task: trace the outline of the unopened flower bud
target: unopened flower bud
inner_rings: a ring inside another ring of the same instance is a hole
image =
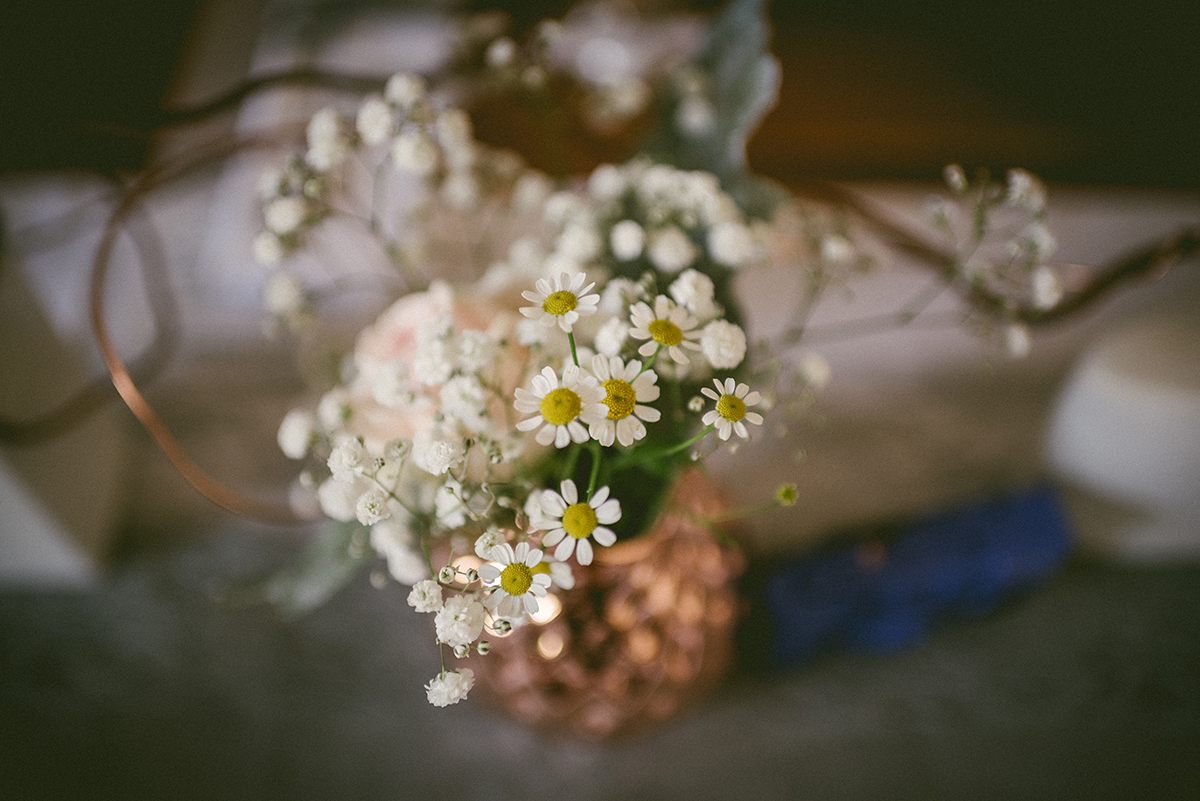
[[[456,572],[454,568],[450,566],[445,566],[439,571],[438,578],[440,583],[445,584],[451,584],[455,582],[456,576]]]
[[[467,582],[470,583],[477,581],[479,579],[479,575],[477,569],[472,568],[467,571]]]
[[[468,645],[460,644],[454,647],[454,655],[458,658],[465,658],[468,656],[470,649]]]
[[[486,655],[490,650],[490,645],[489,641],[482,640],[477,644],[476,651],[481,655]]]

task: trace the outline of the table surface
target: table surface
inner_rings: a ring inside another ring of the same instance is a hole
[[[301,619],[284,619],[268,607],[229,605],[213,600],[285,562],[292,550],[282,536],[240,523],[170,547],[142,550],[118,564],[105,584],[89,592],[0,591],[0,798],[532,798],[844,798],[1192,798],[1200,783],[1200,568],[1134,569],[1077,561],[1040,589],[977,621],[945,624],[922,646],[886,657],[831,654],[785,673],[766,673],[744,664],[713,697],[667,725],[636,740],[600,745],[542,739],[475,701],[440,710],[428,706],[421,688],[437,658],[425,620],[406,607],[403,588],[392,583],[376,590],[363,574],[327,605]]]

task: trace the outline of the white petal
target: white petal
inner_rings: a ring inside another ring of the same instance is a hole
[[[745,412],[745,419],[746,421],[756,425],[761,425],[763,421],[762,415],[754,412]]]
[[[537,566],[543,559],[544,554],[542,550],[534,548],[530,550],[527,556],[524,560],[524,564],[528,567],[532,568]]]
[[[735,381],[731,376],[725,380],[724,385],[724,390],[725,394],[735,394],[735,392],[737,385]]]
[[[733,424],[734,429],[738,436],[744,439],[748,439],[749,434],[743,422],[739,421]]]
[[[638,353],[643,356],[649,357],[658,349],[658,343],[652,339],[643,344],[638,350]]]
[[[576,559],[580,565],[587,565],[591,563],[593,559],[593,550],[590,541],[585,538],[577,541],[576,554]]]
[[[657,409],[639,404],[635,406],[634,413],[641,419],[647,422],[656,422],[661,418],[661,414]]]
[[[566,537],[557,547],[554,554],[555,559],[562,561],[566,561],[575,550],[576,540],[572,537]]]
[[[610,493],[610,490],[608,486],[603,486],[595,491],[588,503],[593,509],[597,509],[607,500]]]
[[[595,376],[600,382],[604,382],[610,379],[609,367],[607,359],[601,354],[596,354],[592,360],[592,371]]]
[[[634,442],[636,429],[631,425],[631,421],[635,421],[637,418],[629,417],[620,419],[616,423],[616,433],[617,441],[623,446],[628,446]]]
[[[527,593],[522,595],[519,600],[523,603],[524,609],[529,615],[536,614],[539,608],[538,600],[531,593]]]
[[[542,493],[541,502],[541,506],[546,513],[554,517],[560,518],[568,505],[562,497],[551,491],[546,491]]]
[[[547,424],[535,435],[535,440],[539,445],[546,446],[550,445],[555,439],[557,427]]]
[[[556,528],[545,535],[542,540],[542,546],[547,548],[560,542],[566,535],[565,530],[561,528]]]
[[[716,410],[710,410],[703,415],[701,421],[705,425],[712,425],[720,419],[723,419]]]
[[[616,541],[616,535],[612,530],[605,527],[598,527],[593,531],[592,538],[599,544],[606,547],[613,545]]]
[[[527,432],[532,430],[543,423],[544,423],[544,420],[540,414],[535,416],[518,422],[515,427],[518,431]]]
[[[595,509],[598,523],[609,524],[617,522],[621,516],[621,510],[619,500],[615,499],[608,499],[606,502]]]
[[[512,562],[525,562],[530,552],[530,546],[528,542],[521,542],[514,548],[514,557]]]
[[[575,442],[581,444],[588,441],[589,437],[587,429],[577,420],[572,420],[567,426],[571,439]]]
[[[500,577],[502,571],[498,567],[489,563],[482,565],[477,569],[481,579],[487,583],[491,583]]]
[[[555,431],[553,440],[555,447],[560,449],[565,447],[571,442],[571,436],[566,426],[557,426]],[[543,445],[548,443],[539,443]]]
[[[572,479],[564,479],[560,485],[560,489],[562,498],[568,505],[572,505],[578,502],[578,491],[577,486]]]
[[[746,406],[754,406],[761,402],[762,398],[761,393],[757,391],[753,391],[746,395],[743,399]]]
[[[714,400],[719,400],[720,396],[717,392],[707,387],[702,387],[700,391],[702,394]]]
[[[544,302],[544,298],[532,291],[525,290],[521,292],[521,296],[528,301],[537,304]]]

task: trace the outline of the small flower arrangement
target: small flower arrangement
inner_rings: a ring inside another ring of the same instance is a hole
[[[345,526],[345,554],[383,557],[390,578],[412,587],[408,605],[432,616],[443,665],[426,688],[430,703],[444,707],[468,696],[475,673],[446,659],[486,655],[492,639],[536,619],[548,595],[574,586],[576,570],[621,539],[634,537],[654,521],[680,472],[701,457],[753,437],[783,392],[818,389],[828,378],[828,366],[811,353],[789,375],[777,352],[800,343],[807,315],[820,294],[871,263],[842,218],[793,201],[763,205],[734,197],[718,174],[645,156],[594,168],[585,178],[558,180],[528,166],[518,155],[476,141],[470,116],[435,94],[419,76],[401,74],[350,116],[325,108],[307,126],[307,152],[265,175],[261,187],[265,228],[252,243],[256,259],[271,269],[264,292],[274,331],[290,331],[309,344],[324,339],[321,308],[353,279],[377,282],[389,300],[360,328],[312,401],[289,412],[279,428],[279,445],[287,456],[305,462],[294,504]],[[962,263],[944,280],[1032,287],[1034,303],[1054,302],[1040,262],[1052,242],[1041,226],[1040,186],[1024,173],[1014,174],[1007,196],[970,188],[959,172],[950,171],[949,184],[977,210],[1005,204],[1033,215],[999,268],[978,256],[984,230],[958,231],[956,212],[943,204],[932,211],[935,224],[951,238]],[[783,265],[808,277],[793,327],[774,343],[749,344],[733,285],[742,271]],[[698,133],[694,114],[673,117],[688,137],[720,128],[713,120]],[[772,503],[796,502],[794,486],[783,485]],[[328,236],[331,230],[355,235],[355,246]],[[694,80],[687,98],[699,103]]]

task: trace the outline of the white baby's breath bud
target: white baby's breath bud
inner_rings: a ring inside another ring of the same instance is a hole
[[[447,565],[440,569],[438,576],[438,581],[443,584],[452,584],[456,581],[457,574],[455,570],[452,566]]]
[[[725,221],[717,224],[708,233],[707,242],[710,255],[716,262],[735,268],[745,265],[754,255],[754,244],[749,229],[740,222]]]
[[[423,613],[431,613],[436,612],[442,607],[442,588],[438,583],[430,579],[424,579],[414,584],[406,602],[418,612]]]
[[[628,338],[630,330],[629,324],[619,317],[612,317],[602,325],[596,334],[594,341],[596,351],[606,356],[611,357],[619,355]]]
[[[285,235],[294,231],[302,225],[308,213],[307,201],[301,196],[277,197],[264,206],[264,218],[267,228],[272,232],[278,235]]]
[[[573,221],[566,226],[558,238],[556,245],[557,254],[579,264],[585,264],[599,255],[603,246],[602,240],[594,225],[589,222]]]
[[[1046,225],[1038,222],[1028,226],[1022,234],[1038,258],[1045,259],[1051,256],[1057,248],[1057,241]]]
[[[948,164],[943,171],[943,178],[948,187],[957,193],[962,193],[966,191],[968,184],[966,175],[962,167],[957,164]]]
[[[488,654],[490,650],[490,645],[489,641],[485,640],[480,640],[476,647],[477,652],[482,656],[484,656]]]
[[[817,352],[807,351],[801,357],[799,369],[799,374],[807,386],[820,390],[827,386],[831,378],[831,368],[827,360]]]
[[[677,273],[692,265],[698,254],[698,249],[686,234],[676,226],[670,225],[652,232],[649,238],[648,255],[651,261],[658,269],[668,273]]]
[[[464,668],[457,671],[444,672],[431,681],[426,687],[428,702],[434,706],[443,707],[454,704],[465,699],[474,682],[474,673],[469,669]]]
[[[506,619],[499,619],[494,625],[494,629],[501,634],[505,634],[511,631],[513,627],[511,622]]]
[[[466,577],[467,583],[473,583],[479,580],[479,575],[478,571],[474,568],[469,568],[466,573]]]
[[[388,442],[384,448],[384,458],[390,462],[400,461],[407,457],[411,451],[412,445],[410,440],[399,438]]]
[[[611,164],[601,164],[595,168],[589,177],[587,187],[589,195],[596,200],[602,203],[617,199],[625,190],[625,180],[619,168]]]
[[[486,561],[493,559],[492,550],[506,541],[502,533],[495,529],[488,529],[477,539],[474,545],[475,554],[481,559]]]
[[[1031,340],[1027,326],[1020,323],[1010,323],[1003,328],[1002,335],[1005,350],[1012,358],[1022,358],[1027,357],[1031,349]]]
[[[379,145],[386,141],[393,131],[394,120],[392,107],[380,96],[370,96],[361,104],[356,117],[356,128],[364,143],[371,145]]]
[[[332,431],[338,429],[350,418],[352,412],[348,394],[344,388],[334,388],[323,395],[317,405],[317,418],[322,428],[327,431]]]
[[[669,292],[673,299],[701,321],[711,318],[718,312],[714,302],[715,290],[712,278],[692,268],[683,272],[669,287]]]
[[[687,408],[694,413],[699,413],[703,411],[705,407],[705,402],[703,397],[699,396],[694,396],[687,402]]]
[[[362,441],[355,437],[344,435],[337,439],[327,460],[327,464],[334,478],[340,481],[352,481],[363,473],[366,453]]]
[[[615,224],[610,232],[610,246],[615,257],[622,261],[628,261],[638,258],[642,253],[645,241],[645,233],[643,229],[636,221],[626,219]]]
[[[435,627],[438,641],[451,646],[468,645],[477,639],[482,632],[486,614],[483,604],[465,595],[454,595],[447,599],[435,617]]]
[[[511,64],[516,57],[516,44],[510,37],[500,37],[493,41],[486,50],[485,59],[488,66],[494,69],[500,69]]]
[[[540,207],[553,190],[553,184],[543,173],[530,170],[523,173],[517,180],[513,188],[513,204],[516,209],[522,212],[530,212]]]
[[[312,412],[306,409],[295,408],[289,411],[282,420],[277,435],[277,440],[281,450],[288,458],[300,460],[305,457],[315,437],[316,418]]]
[[[263,289],[263,301],[265,309],[271,314],[284,317],[296,314],[303,309],[306,299],[303,289],[297,280],[287,272],[277,271],[266,278]]]
[[[1031,277],[1032,287],[1032,299],[1034,307],[1044,310],[1052,308],[1058,304],[1063,295],[1063,288],[1057,272],[1047,265],[1039,265],[1033,272]]]
[[[277,235],[269,231],[262,231],[255,236],[251,244],[253,258],[260,265],[271,267],[279,264],[285,256],[285,251]]]
[[[470,654],[470,647],[465,644],[461,644],[454,646],[453,651],[455,657],[460,659],[465,658]]]
[[[700,341],[701,349],[713,368],[720,370],[736,368],[742,361],[746,352],[746,337],[744,331],[735,324],[720,319],[711,321],[702,331]]]
[[[393,140],[391,154],[392,161],[398,169],[414,173],[419,176],[429,176],[436,168],[440,159],[440,150],[435,142],[423,131],[414,127],[405,127]]]
[[[375,488],[361,494],[356,503],[356,517],[363,526],[370,526],[385,519],[391,515],[391,510],[388,504],[388,494],[381,489]]]
[[[827,264],[835,266],[849,262],[854,254],[854,249],[850,242],[841,236],[833,235],[824,238],[821,243],[821,258]]]
[[[419,76],[409,73],[398,73],[389,78],[385,87],[385,99],[402,109],[408,109],[425,97],[426,90],[424,80]]]
[[[696,137],[704,136],[713,130],[716,120],[715,112],[711,103],[704,96],[692,94],[682,98],[676,110],[675,119],[676,126],[685,136]]]
[[[480,194],[478,183],[470,170],[458,169],[449,173],[443,183],[441,190],[442,197],[448,205],[457,210],[464,211],[471,209],[477,202]]]
[[[329,170],[343,162],[350,151],[342,127],[341,115],[333,107],[326,107],[314,114],[307,128],[308,150],[305,157],[306,162],[315,170],[323,172]]]
[[[330,518],[343,522],[349,522],[356,519],[356,507],[358,498],[363,488],[359,482],[345,482],[337,480],[331,477],[320,484],[317,490],[317,498],[322,512]]]
[[[1006,202],[1010,205],[1021,207],[1035,213],[1040,212],[1044,209],[1046,200],[1045,188],[1041,181],[1029,172],[1021,169],[1008,170]]]

